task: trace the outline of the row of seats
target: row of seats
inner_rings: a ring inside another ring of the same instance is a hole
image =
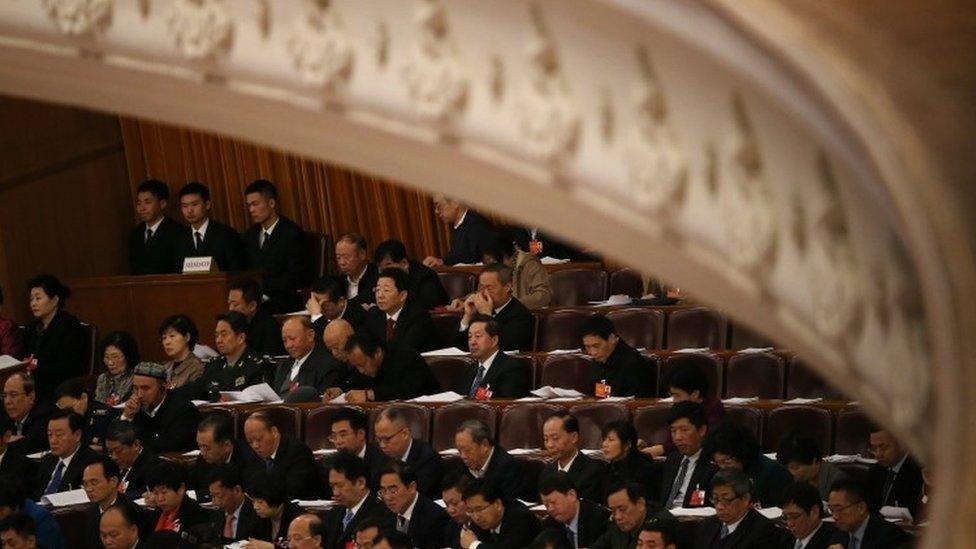
[[[645,294],[643,279],[638,271],[628,268],[623,268],[609,273],[601,268],[585,268],[570,267],[550,270],[549,276],[552,295],[551,306],[572,306],[585,305],[592,301],[603,301],[610,295],[627,295],[634,298],[638,298]],[[438,272],[442,283],[449,296],[453,299],[465,296],[473,292],[477,286],[477,275],[467,270],[451,270],[447,268]]]

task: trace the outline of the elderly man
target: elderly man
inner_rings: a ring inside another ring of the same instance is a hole
[[[68,410],[59,410],[52,415],[48,423],[48,435],[50,452],[41,459],[35,479],[32,492],[35,500],[45,495],[81,488],[82,475],[86,466],[97,457],[96,453],[82,443],[84,431],[84,420],[80,415]]]
[[[818,489],[807,482],[798,482],[789,486],[784,493],[782,508],[782,518],[787,530],[781,537],[779,549],[826,549],[836,535],[837,529],[831,524],[823,521],[824,511]]]
[[[363,328],[368,333],[389,348],[398,347],[407,347],[420,351],[426,351],[437,347],[433,323],[428,310],[410,295],[407,275],[401,269],[388,268],[380,272],[375,291],[376,306],[367,312]]]
[[[840,480],[833,485],[829,494],[827,507],[834,519],[837,530],[829,549],[896,549],[910,546],[912,537],[897,526],[887,521],[877,511],[872,511],[867,502],[865,491],[861,484],[854,480]]]
[[[459,201],[441,194],[436,194],[433,199],[435,212],[443,222],[451,227],[450,238],[450,250],[443,258],[430,256],[424,259],[423,264],[429,267],[462,263],[474,264],[482,261],[482,243],[490,232],[492,226],[490,222],[479,213],[470,209]]]
[[[532,501],[537,497],[535,490],[517,462],[504,448],[496,445],[488,426],[479,420],[466,420],[459,425],[455,434],[455,444],[467,474],[474,479],[483,479],[501,492],[507,500],[521,499]]]
[[[148,491],[146,477],[148,470],[156,464],[158,459],[152,451],[143,447],[141,439],[133,423],[128,421],[117,420],[110,425],[106,433],[106,453],[117,465],[120,471],[120,491],[132,500],[138,499]]]
[[[510,267],[497,263],[485,267],[479,275],[478,290],[465,300],[458,333],[455,337],[455,346],[468,350],[468,330],[475,316],[479,315],[491,317],[499,324],[499,346],[504,351],[520,350],[527,351],[533,348],[534,341],[535,319],[531,313],[513,294],[513,273]]]
[[[390,268],[396,268],[405,272],[408,277],[408,291],[413,300],[426,310],[448,305],[451,301],[436,272],[430,268],[408,257],[405,245],[401,241],[394,239],[383,241],[374,251],[374,262],[381,271]]]
[[[378,271],[375,265],[369,262],[367,254],[367,243],[365,237],[356,233],[349,233],[339,237],[335,244],[335,256],[337,265],[346,282],[346,296],[348,303],[360,306],[364,304],[371,304],[375,302],[374,291],[377,281]]]
[[[503,549],[526,546],[539,534],[540,522],[525,505],[517,501],[504,499],[497,488],[483,479],[479,479],[470,483],[464,490],[464,498],[472,523],[469,528],[462,529],[460,537],[460,546],[464,549]]]
[[[474,317],[467,332],[468,347],[472,357],[476,362],[468,366],[459,378],[454,392],[479,400],[488,400],[492,398],[516,399],[527,396],[532,388],[531,369],[525,367],[520,361],[505,354],[499,349],[501,325],[492,317],[478,315]]]
[[[53,410],[50,406],[37,401],[35,382],[33,376],[25,372],[15,372],[9,376],[4,384],[3,395],[3,404],[7,415],[13,423],[13,431],[9,443],[9,448],[24,455],[39,452],[48,448],[46,431],[49,417]]]
[[[886,430],[876,430],[871,432],[869,441],[870,449],[878,462],[869,470],[866,485],[869,503],[874,511],[884,506],[905,507],[915,516],[921,496],[923,482],[921,468],[902,445]]]
[[[288,530],[288,547],[291,549],[322,549],[327,546],[322,544],[326,534],[323,522],[317,515],[310,513],[305,513],[295,518],[290,524]]]
[[[250,414],[244,424],[244,435],[253,452],[246,467],[247,475],[267,469],[279,477],[286,486],[286,491],[290,499],[319,499],[323,494],[323,481],[317,470],[312,452],[305,444],[290,437],[282,435],[268,414],[263,411],[257,411]]]
[[[649,510],[644,495],[646,489],[638,484],[619,481],[611,484],[607,490],[607,503],[611,513],[612,521],[607,527],[606,531],[589,546],[592,549],[633,549],[636,545],[641,526],[649,517]]]
[[[416,479],[419,492],[432,499],[437,498],[440,491],[440,482],[442,474],[442,458],[428,442],[413,437],[409,418],[401,407],[389,406],[380,411],[374,424],[373,434],[378,446],[389,459],[401,462],[410,467]]]
[[[311,321],[306,316],[292,316],[286,320],[281,330],[281,339],[290,358],[279,365],[275,374],[272,386],[282,397],[291,402],[311,402],[318,401],[321,395],[327,388],[335,386],[346,374],[346,368],[324,349],[315,346],[315,333]]]
[[[117,504],[110,507],[102,513],[96,533],[100,538],[101,545],[106,549],[141,549],[145,547],[140,535],[140,524],[143,518],[134,506],[126,504]]]
[[[197,448],[200,452],[189,472],[190,485],[196,492],[199,501],[209,500],[208,493],[208,485],[213,471],[219,466],[226,464],[230,464],[242,469],[248,464],[254,456],[246,441],[234,438],[234,427],[232,418],[220,413],[213,413],[203,417],[198,426],[196,434]]]
[[[200,420],[200,414],[196,407],[182,395],[168,392],[166,386],[169,371],[163,364],[144,362],[135,367],[133,379],[133,393],[124,406],[121,419],[133,422],[141,436],[142,445],[157,454],[165,452],[186,451],[193,448],[196,428]]]
[[[560,470],[542,478],[539,487],[540,495],[549,517],[543,522],[543,529],[554,529],[563,533],[568,544],[573,548],[588,547],[606,531],[610,516],[609,510],[591,501],[579,499],[573,482],[568,474]]]
[[[394,519],[387,507],[381,502],[369,488],[367,480],[368,472],[365,462],[360,458],[343,450],[334,458],[329,474],[329,482],[336,505],[327,513],[325,520],[327,535],[324,547],[338,549],[344,547],[353,540],[358,524],[368,517],[375,517],[381,520],[384,527],[394,525]]]
[[[566,410],[559,410],[543,423],[543,446],[546,453],[553,461],[547,464],[540,475],[543,479],[558,472],[565,473],[574,486],[574,491],[579,497],[595,502],[602,502],[606,479],[606,463],[590,458],[579,450],[579,420]]]
[[[347,377],[344,387],[348,392],[345,400],[351,403],[375,401],[404,400],[437,393],[441,390],[439,383],[426,362],[415,350],[407,347],[395,347],[388,350],[383,348],[381,344],[366,334],[355,334],[346,341],[345,349],[350,365],[355,368],[358,375]]]
[[[695,545],[695,549],[735,549],[775,547],[780,534],[775,525],[754,508],[751,493],[752,482],[743,471],[733,468],[725,468],[716,473],[711,482],[711,500],[717,514],[703,521],[697,530]]]
[[[398,462],[390,462],[380,473],[380,493],[384,502],[395,518],[396,529],[409,535],[413,542],[413,546],[422,549],[439,549],[445,546],[444,534],[449,518],[445,510],[431,499],[419,493],[417,479],[413,469]]]

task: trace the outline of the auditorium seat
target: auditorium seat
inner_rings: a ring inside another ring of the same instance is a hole
[[[549,461],[541,456],[528,456],[523,455],[514,457],[521,473],[527,481],[526,486],[538,486],[542,473]],[[538,493],[534,492],[535,495],[532,501],[538,501],[539,497]]]
[[[431,314],[435,335],[437,339],[436,348],[446,348],[454,346],[454,339],[459,329],[461,316],[460,313],[448,312],[432,312]]]
[[[591,402],[572,407],[570,411],[579,420],[580,434],[579,444],[581,448],[590,449],[599,449],[602,445],[602,426],[610,422],[619,420],[630,421],[630,415],[628,409],[620,403],[606,402]]]
[[[99,374],[106,371],[104,362],[96,357],[97,344],[98,340],[98,327],[92,324],[81,322],[81,328],[85,331],[88,346],[85,353],[88,365],[87,371],[89,375]],[[134,368],[134,364],[129,366]]]
[[[795,429],[814,438],[825,455],[832,454],[832,441],[833,433],[831,412],[826,409],[812,406],[798,405],[800,406],[788,405],[769,410],[766,417],[764,436],[762,440],[764,452],[775,452],[782,437],[790,431]]]
[[[607,276],[605,271],[601,269],[569,268],[550,273],[549,276],[552,295],[550,306],[573,306],[586,305],[591,301],[602,301],[606,299],[607,281]]]
[[[635,298],[641,298],[644,294],[644,285],[641,273],[634,269],[630,268],[621,268],[609,274],[609,295],[626,295]]]
[[[704,374],[709,384],[709,396],[718,396],[722,394],[723,388],[723,362],[719,356],[709,353],[699,353],[670,353],[663,359],[660,369],[658,388],[658,394],[663,397],[669,396],[668,377],[672,368],[692,365],[699,368]]]
[[[262,411],[266,413],[277,427],[281,434],[290,437],[301,440],[302,438],[302,411],[298,408],[281,405],[263,405],[244,411],[243,409],[238,415],[238,433],[244,433],[244,424],[247,418],[253,413],[258,411]]]
[[[487,404],[470,401],[460,401],[435,408],[433,412],[431,443],[436,451],[441,451],[455,447],[454,436],[458,426],[463,422],[470,419],[479,419],[487,425],[494,436],[496,432],[497,416],[496,407]]]
[[[839,400],[844,398],[842,394],[827,383],[822,376],[805,365],[800,358],[793,356],[788,364],[786,399],[799,398],[822,398],[826,400]]]
[[[372,435],[373,431],[373,427],[381,411],[390,406],[395,406],[404,412],[404,414],[408,417],[413,437],[429,442],[430,435],[431,415],[430,408],[421,405],[408,403],[397,403],[371,408],[368,412],[368,431]]]
[[[750,429],[758,441],[762,441],[762,423],[763,415],[760,409],[748,406],[731,405],[725,407],[725,417],[724,421],[733,423],[744,426]]]
[[[781,399],[784,393],[785,377],[785,369],[783,357],[770,352],[762,353],[737,353],[729,358],[726,369],[725,376],[726,389],[725,393],[727,397],[757,397],[761,399]]]
[[[666,336],[668,349],[700,348],[719,349],[725,349],[727,325],[726,319],[716,311],[703,307],[691,307],[691,308],[672,310],[668,315]]]
[[[465,369],[476,361],[467,356],[436,356],[424,358],[434,375],[437,379],[443,391],[453,390],[457,383],[461,378]]]
[[[542,426],[546,419],[565,407],[554,404],[532,402],[509,405],[501,411],[498,434],[498,444],[506,449],[521,448],[543,448],[542,435]]]
[[[541,372],[539,386],[550,386],[570,389],[574,389],[587,395],[593,395],[594,388],[590,381],[590,368],[593,360],[584,355],[550,355],[541,359]]]
[[[765,348],[770,347],[777,348],[781,347],[770,340],[769,338],[754,331],[741,324],[729,322],[729,329],[730,334],[729,345],[729,349],[735,350],[751,348]]]
[[[558,309],[543,313],[538,319],[537,341],[536,350],[541,351],[550,351],[560,349],[579,349],[581,345],[580,331],[585,321],[594,312],[577,309]]]
[[[616,334],[629,345],[636,348],[653,349],[663,348],[665,319],[664,312],[658,309],[642,308],[635,307],[610,311],[606,315],[608,319],[612,321]]]
[[[848,455],[860,454],[865,457],[872,457],[869,450],[869,438],[872,431],[876,429],[874,422],[860,408],[844,408],[837,413],[836,439],[834,453]]]
[[[329,262],[334,255],[331,250],[332,242],[328,236],[320,233],[309,231],[304,231],[306,244],[311,252],[310,256],[312,259],[312,270],[311,275],[313,280],[323,277],[328,273]]]
[[[329,449],[334,447],[333,443],[329,440],[330,431],[329,426],[330,418],[340,410],[347,407],[358,409],[358,407],[342,405],[325,405],[308,410],[305,419],[305,433],[304,440],[307,445],[314,450],[321,449]]]
[[[238,429],[237,420],[237,410],[232,407],[225,407],[215,406],[201,411],[202,418],[211,415],[220,415],[225,416],[230,420],[234,430],[234,437],[242,437],[242,432]]]
[[[663,444],[669,439],[669,426],[667,423],[667,418],[671,407],[671,403],[662,402],[638,408],[633,411],[633,424],[639,438],[651,445],[659,444]]]
[[[452,300],[464,298],[475,290],[477,277],[474,274],[462,271],[439,271],[438,275],[442,284],[448,295]]]

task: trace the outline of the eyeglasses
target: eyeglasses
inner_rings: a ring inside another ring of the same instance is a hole
[[[469,507],[466,512],[468,516],[472,516],[482,513],[491,506],[486,505],[477,508]]]
[[[378,491],[379,491],[380,495],[386,495],[395,496],[400,490],[402,486],[396,485],[392,486],[380,487]]]
[[[801,519],[804,515],[804,513],[797,512],[795,513],[783,513],[782,516],[783,520],[788,521],[795,521]]]
[[[120,353],[105,353],[102,359],[106,362],[115,362],[120,361],[125,359],[124,355]]]
[[[374,436],[377,442],[380,446],[385,446],[389,444],[395,437],[406,430],[405,426],[393,434],[389,436],[383,437],[378,435]]]
[[[831,515],[835,515],[861,502],[855,502],[850,504],[842,505],[838,505],[832,506],[828,505],[827,508]]]
[[[714,496],[710,497],[710,501],[714,507],[731,505],[733,502],[741,498],[741,496],[737,496],[730,498],[718,498]]]

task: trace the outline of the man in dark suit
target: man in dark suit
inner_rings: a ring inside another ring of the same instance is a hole
[[[87,446],[92,445],[103,448],[105,434],[110,424],[119,417],[120,411],[94,399],[85,378],[72,378],[59,385],[55,392],[55,404],[60,409],[71,409],[83,417],[85,425],[83,444]]]
[[[377,281],[375,294],[376,306],[367,311],[363,330],[382,343],[388,348],[399,347],[408,347],[420,351],[430,350],[437,346],[433,323],[429,312],[415,301],[408,291],[406,274],[401,269],[389,268],[381,272]]]
[[[186,473],[180,465],[169,461],[161,461],[148,472],[147,482],[151,490],[146,504],[155,507],[148,518],[149,530],[153,533],[151,538],[162,539],[172,539],[173,534],[192,536],[195,539],[212,539],[211,526],[211,511],[205,510],[186,493]]]
[[[340,236],[335,245],[335,255],[338,268],[346,283],[346,297],[350,305],[355,304],[359,306],[371,304],[375,302],[374,290],[378,277],[379,272],[375,264],[369,262],[367,255],[367,243],[365,237],[356,233],[350,233]]]
[[[643,495],[646,491],[644,487],[634,482],[616,481],[607,488],[607,505],[611,512],[612,522],[608,524],[605,532],[589,545],[590,549],[632,549],[637,546],[637,541],[643,524],[647,521],[659,521],[670,522],[675,520],[666,510],[654,515]]]
[[[824,511],[819,491],[816,487],[806,482],[798,482],[789,486],[784,493],[782,508],[782,518],[787,530],[782,536],[778,549],[827,549],[836,535],[837,530],[832,524],[823,521]]]
[[[905,507],[915,516],[921,497],[923,482],[921,469],[916,461],[910,456],[905,448],[887,431],[878,430],[870,433],[870,450],[877,460],[877,464],[873,465],[869,471],[866,485],[869,503],[875,512],[884,506]]]
[[[278,366],[271,386],[283,398],[287,399],[300,388],[304,388],[317,401],[321,401],[319,397],[327,388],[337,386],[339,382],[347,373],[347,368],[339,363],[328,351],[315,345],[315,333],[310,319],[305,316],[292,316],[285,321],[281,333],[285,348],[290,358]]]
[[[327,534],[322,547],[329,549],[343,549],[352,541],[358,524],[368,517],[376,517],[381,520],[384,527],[392,527],[395,522],[392,514],[368,486],[367,480],[368,472],[365,462],[360,458],[346,451],[340,451],[333,461],[329,474],[329,482],[336,506],[327,512],[324,521]]]
[[[143,527],[144,519],[142,511],[138,508],[119,490],[120,472],[115,462],[105,456],[99,456],[85,467],[82,478],[85,491],[91,503],[87,507],[85,521],[85,536],[87,540],[86,548],[99,549],[103,547],[99,534],[99,525],[102,514],[114,505],[129,505],[133,507],[139,517],[139,526]]]
[[[358,330],[365,320],[366,312],[363,308],[352,303],[346,297],[348,282],[343,278],[339,278],[327,275],[316,280],[310,288],[310,296],[305,305],[310,314],[312,323],[316,333],[317,345],[323,345],[323,336],[326,325],[335,320],[341,319],[350,323],[354,330]]]
[[[269,416],[264,411],[257,411],[249,415],[244,425],[244,435],[253,452],[246,469],[248,475],[261,470],[271,470],[286,486],[289,499],[318,499],[324,495],[323,480],[320,476],[311,450],[303,443],[282,435]]]
[[[718,469],[708,458],[703,455],[702,447],[708,428],[703,407],[698,402],[684,401],[673,405],[667,418],[669,427],[677,449],[668,455],[664,465],[660,503],[665,509],[680,508],[705,507],[710,506],[710,493],[711,479]]]
[[[499,347],[501,327],[498,321],[488,316],[477,316],[472,319],[471,324],[466,333],[471,356],[477,362],[469,365],[461,375],[453,390],[457,393],[478,400],[487,400],[491,398],[521,398],[527,396],[532,388],[531,371],[516,359],[505,354]]]
[[[196,436],[197,447],[200,453],[189,471],[189,487],[196,491],[198,501],[208,501],[208,484],[213,470],[218,466],[228,464],[244,470],[247,464],[252,460],[253,454],[246,441],[234,438],[234,430],[233,419],[227,415],[219,413],[212,413],[204,416],[197,427]]]
[[[422,261],[425,266],[432,267],[440,265],[454,265],[458,263],[474,264],[482,261],[482,243],[492,227],[491,223],[479,213],[471,210],[465,205],[455,199],[439,194],[434,196],[434,206],[435,212],[442,221],[451,227],[450,238],[450,250],[443,258],[429,256]]]
[[[148,491],[147,476],[150,469],[156,465],[158,459],[154,453],[143,446],[139,435],[133,422],[117,420],[111,424],[106,432],[106,453],[116,464],[120,471],[119,482],[119,491],[133,501],[142,497]]]
[[[394,517],[397,530],[409,535],[415,547],[419,549],[439,549],[444,547],[444,534],[449,518],[444,509],[429,498],[419,492],[416,475],[411,467],[392,460],[380,473],[380,492],[384,502]]]
[[[512,295],[512,269],[501,263],[496,263],[485,267],[480,274],[478,290],[466,299],[463,306],[464,313],[460,322],[459,332],[455,337],[455,346],[468,350],[468,329],[476,315],[490,316],[499,323],[499,347],[504,351],[520,350],[527,351],[533,349],[535,330],[535,319],[530,311]]]
[[[149,179],[141,183],[137,189],[136,200],[136,210],[141,222],[130,232],[129,241],[130,274],[139,275],[174,273],[181,271],[182,261],[178,249],[180,237],[185,228],[164,214],[169,196],[169,188],[163,181]]]
[[[625,342],[615,333],[613,324],[605,315],[592,315],[585,321],[580,335],[583,349],[592,359],[590,374],[590,386],[596,395],[598,385],[604,385],[599,397],[614,396],[633,396],[639,398],[655,397],[656,380],[655,370],[648,364],[648,360]]]
[[[381,271],[390,268],[398,268],[407,274],[407,289],[412,299],[426,310],[448,305],[451,301],[437,273],[430,268],[408,257],[405,245],[400,240],[390,239],[381,243],[374,251],[374,262]]]
[[[39,401],[34,378],[31,374],[22,371],[11,374],[4,383],[3,392],[5,396],[3,402],[5,412],[13,424],[11,437],[9,443],[9,449],[22,455],[27,455],[48,449],[47,431],[48,419],[54,410],[52,406],[43,401]]]
[[[531,484],[516,460],[503,448],[495,444],[488,426],[479,420],[473,419],[462,422],[458,427],[455,434],[455,445],[458,450],[467,475],[475,479],[482,479],[498,489],[507,500],[522,499],[530,501],[537,499],[536,487]]]
[[[37,464],[33,461],[20,452],[14,450],[10,450],[9,442],[13,432],[13,424],[7,417],[0,417],[0,475],[10,475],[24,479],[33,479],[36,474]]]
[[[603,501],[606,478],[606,467],[604,462],[590,458],[579,450],[579,421],[568,410],[559,410],[543,423],[543,443],[546,454],[553,460],[544,467],[540,476],[543,480],[558,473],[564,473],[572,483],[575,493],[581,498],[598,503]]]
[[[181,266],[184,259],[188,257],[212,257],[218,270],[225,272],[245,269],[246,257],[240,235],[235,229],[211,218],[211,204],[209,187],[194,181],[183,186],[179,193],[179,201],[182,214],[189,226],[183,230],[178,245],[178,250]]]
[[[504,499],[498,487],[481,478],[470,483],[463,492],[465,504],[471,517],[472,526],[461,530],[460,545],[463,549],[468,549],[477,543],[478,549],[503,549],[527,546],[540,532],[540,522],[526,506],[517,501]]]
[[[254,537],[258,530],[260,520],[250,500],[244,492],[244,482],[239,468],[229,464],[221,464],[211,471],[208,488],[213,504],[216,508],[211,523],[211,527],[220,537],[223,543],[229,543]]]
[[[205,362],[203,374],[192,382],[176,390],[198,400],[217,400],[215,392],[230,391],[241,391],[253,385],[272,381],[276,366],[272,360],[258,354],[249,347],[246,333],[247,321],[244,315],[233,310],[217,316],[215,335],[216,350],[221,355]]]
[[[378,491],[380,473],[390,459],[377,445],[367,441],[367,417],[361,410],[351,407],[343,407],[330,416],[328,422],[329,438],[336,450],[348,452],[364,460],[367,468],[367,485],[371,490]],[[331,456],[323,462],[324,475],[327,479],[331,463],[335,456]],[[327,497],[331,497],[330,488],[326,485]]]
[[[228,310],[239,312],[247,318],[247,327],[246,331],[248,347],[260,356],[280,356],[285,354],[281,336],[281,324],[270,312],[267,306],[262,304],[262,293],[261,286],[255,279],[246,278],[232,281],[228,288]]]
[[[39,464],[32,491],[34,499],[38,500],[45,495],[81,488],[82,473],[85,467],[98,455],[82,443],[85,422],[81,416],[69,410],[59,410],[50,417],[48,424],[48,436],[51,452],[43,457]]]
[[[913,538],[900,528],[884,519],[878,512],[872,511],[867,501],[864,487],[854,479],[846,479],[833,483],[828,498],[828,508],[834,519],[837,531],[831,543],[844,547],[862,549],[897,549],[910,546]]]
[[[578,498],[575,486],[567,472],[557,471],[544,476],[540,482],[539,491],[542,502],[545,506],[548,516],[542,525],[543,529],[554,529],[563,533],[570,547],[588,547],[606,531],[610,517],[610,511],[596,503]]]
[[[713,476],[711,484],[713,504],[716,510],[716,515],[705,519],[698,527],[695,540],[695,549],[738,549],[776,547],[780,534],[775,524],[754,509],[750,491],[752,482],[743,471],[733,468],[727,468],[719,471]]]
[[[470,517],[467,512],[463,497],[464,490],[472,479],[466,470],[455,470],[448,472],[441,484],[441,497],[450,520],[446,525],[444,535],[445,547],[459,548],[461,530],[470,524]]]
[[[290,523],[304,512],[301,507],[287,499],[285,488],[271,472],[265,471],[260,471],[246,478],[247,493],[260,520],[253,537],[259,540],[274,544],[280,548],[287,539],[287,534]]]
[[[397,346],[387,351],[382,345],[367,334],[355,334],[347,340],[345,348],[350,365],[357,370],[344,382],[344,388],[347,392],[346,401],[352,403],[374,401],[405,400],[440,392],[440,385],[427,364],[416,351],[408,347]]]
[[[416,479],[417,491],[431,499],[439,498],[442,472],[442,458],[428,442],[414,437],[409,419],[401,407],[391,405],[382,409],[375,420],[373,433],[379,447],[389,460],[394,460],[409,466]]]
[[[129,400],[125,402],[121,419],[133,422],[141,436],[142,445],[157,454],[166,452],[193,450],[196,428],[200,420],[199,411],[191,402],[178,394],[169,392],[166,387],[168,369],[161,364],[144,362],[135,367],[133,379],[133,393]]]
[[[277,189],[270,181],[259,179],[252,182],[245,190],[245,200],[249,215],[254,223],[245,233],[244,239],[249,268],[261,269],[264,292],[269,297],[271,313],[294,311],[301,306],[298,291],[309,284],[312,276],[310,249],[302,229],[292,221],[278,214]]]

